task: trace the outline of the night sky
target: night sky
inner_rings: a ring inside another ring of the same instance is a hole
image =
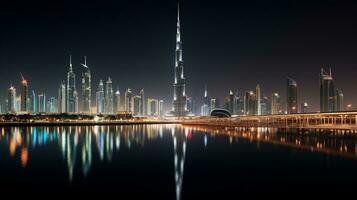
[[[269,95],[273,92],[279,92],[285,99],[285,77],[290,76],[299,83],[299,101],[309,101],[314,109],[318,109],[319,92],[318,75],[321,66],[332,67],[335,85],[345,92],[345,103],[357,104],[356,84],[357,70],[357,2],[338,0],[243,0],[198,1],[186,0],[180,2],[182,34],[187,95],[201,103],[206,83],[209,96],[223,99],[230,89],[242,93],[253,88],[259,83],[262,89],[262,94]],[[123,95],[128,86],[138,93],[140,88],[144,87],[147,97],[165,99],[166,108],[171,105],[173,90],[177,0],[146,0],[76,1],[68,0],[34,1],[2,0],[0,4],[0,67],[1,71],[0,84],[0,96],[2,103],[7,95],[7,90],[11,83],[15,84],[19,90],[20,71],[28,80],[31,88],[37,93],[45,92],[47,96],[57,96],[58,85],[62,79],[66,79],[69,63],[69,55],[72,55],[77,84],[77,90],[80,91],[80,62],[84,62],[85,54],[92,73],[93,98],[99,81],[111,76],[115,90],[118,86]]]

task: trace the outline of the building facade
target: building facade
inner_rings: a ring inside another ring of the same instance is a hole
[[[271,114],[280,114],[282,113],[281,108],[281,102],[280,95],[277,93],[273,93],[271,96]]]
[[[132,107],[133,109],[133,104],[132,99],[133,95],[131,90],[132,89],[128,88],[125,93],[125,97],[124,102],[125,100],[124,104],[125,104],[124,108],[126,112],[131,112],[131,113],[133,112]]]
[[[96,96],[96,103],[97,113],[103,113],[104,111],[105,98],[104,95],[104,85],[102,80],[100,80],[97,91]]]
[[[106,83],[105,96],[105,112],[110,114],[114,113],[114,93],[112,85],[112,81],[110,77],[108,77],[108,79]]]
[[[72,64],[71,60],[71,57],[70,55],[70,60],[69,71],[67,75],[67,90],[66,99],[67,97],[66,104],[66,110],[68,113],[72,113],[76,112],[75,92],[76,90],[75,73],[74,74]]]
[[[86,55],[84,64],[80,64],[83,66],[84,70],[82,73],[82,80],[81,84],[82,84],[81,90],[82,88],[81,101],[81,111],[85,113],[90,113],[91,111],[91,101],[92,97],[91,84],[91,72],[89,67],[87,66],[86,61]]]
[[[10,113],[15,113],[16,111],[16,88],[13,86],[11,86],[8,90],[8,96],[7,101],[8,107],[7,105],[8,109],[7,112]]]
[[[296,81],[290,78],[287,78],[287,83],[286,88],[287,93],[286,94],[286,99],[287,107],[286,105],[287,114],[294,114],[298,113],[298,86]]]

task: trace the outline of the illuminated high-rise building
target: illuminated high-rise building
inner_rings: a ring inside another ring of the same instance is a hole
[[[81,112],[88,113],[90,113],[91,107],[91,100],[92,96],[91,87],[91,72],[89,67],[87,66],[86,61],[86,55],[84,64],[80,64],[83,66],[84,70],[84,71],[82,74],[82,97],[81,95],[82,99],[81,102],[82,102],[81,106],[82,106]]]
[[[115,93],[116,108],[116,111],[117,113],[121,111],[121,103],[120,99],[121,100],[119,88]]]
[[[159,116],[162,117],[164,116],[164,101],[162,100],[159,101],[159,107],[158,105],[159,109]]]
[[[32,91],[30,100],[31,104],[31,108],[30,109],[32,113],[36,113],[38,112],[37,105],[37,97],[33,89]]]
[[[105,96],[105,112],[108,113],[112,114],[114,111],[114,92],[112,86],[112,81],[110,77],[109,77],[106,83]]]
[[[158,99],[154,99],[148,98],[147,101],[147,115],[152,116],[158,116],[159,114],[159,101]]]
[[[220,102],[218,98],[214,98],[210,99],[210,111],[211,111],[217,108],[220,108]]]
[[[187,97],[187,108],[189,112],[190,113],[194,115],[195,115],[197,114],[196,109],[196,104],[195,100],[191,97]]]
[[[273,93],[271,96],[271,114],[280,114],[282,113],[281,108],[281,102],[280,95],[277,93]]]
[[[104,111],[105,98],[104,95],[104,85],[102,80],[100,80],[96,95],[96,101],[97,113],[103,113]]]
[[[336,111],[343,111],[345,110],[344,103],[344,95],[342,91],[343,90],[341,90],[337,88],[336,91]]]
[[[263,115],[267,115],[271,114],[271,105],[268,97],[267,96],[263,96],[263,98],[261,100],[261,114]]]
[[[141,110],[142,106],[141,105],[142,101],[141,96],[135,96],[133,97],[132,98],[132,107],[131,111],[132,110],[134,115],[142,115],[142,111]]]
[[[235,99],[235,111],[237,115],[244,115],[244,97],[239,96],[237,92]]]
[[[46,98],[45,94],[39,94],[38,97],[38,112],[41,113],[45,113],[46,111]]]
[[[290,114],[296,114],[298,111],[298,86],[296,81],[290,78],[287,78],[287,86],[286,84],[287,90],[286,98],[287,108],[287,113]]]
[[[245,93],[244,100],[244,114],[247,115],[255,115],[257,114],[257,110],[258,106],[257,105],[257,97],[254,91],[249,91]]]
[[[141,114],[140,112],[141,115],[145,115],[147,114],[146,111],[145,101],[146,103],[145,98],[144,89],[145,88],[141,89],[140,94],[141,99],[140,110]]]
[[[22,73],[21,75],[21,95],[20,93],[21,97],[21,111],[23,112],[27,112],[28,110],[28,83],[26,79],[22,76]]]
[[[259,83],[256,87],[255,92],[255,100],[256,110],[254,114],[257,115],[261,115],[261,93],[260,87]]]
[[[66,104],[66,108],[68,113],[72,113],[76,112],[75,91],[76,91],[75,74],[73,71],[72,63],[71,61],[71,57],[70,55],[70,60],[69,71],[67,75],[67,90],[66,99],[67,97]]]
[[[185,88],[185,79],[184,75],[183,58],[182,44],[181,37],[180,27],[179,6],[178,9],[177,23],[176,44],[175,65],[174,71],[175,75],[174,80],[174,94],[173,105],[173,109],[171,112],[172,115],[178,117],[185,116],[189,114],[187,107],[186,95]]]
[[[11,86],[8,90],[8,96],[7,101],[8,107],[7,105],[8,109],[7,112],[10,113],[15,113],[16,111],[16,88],[13,86]]]
[[[230,112],[232,114],[236,114],[236,97],[231,89],[229,92],[229,94],[226,98],[224,104],[224,108]]]
[[[57,113],[58,111],[57,103],[58,103],[57,99],[55,97],[51,97],[47,100],[46,111],[46,112],[53,113]]]
[[[201,107],[201,116],[208,116],[210,113],[209,99],[207,91],[207,88],[205,87],[203,102],[203,105]]]
[[[65,113],[66,111],[66,88],[65,81],[62,81],[59,87],[58,94],[58,112],[61,113]]]
[[[320,77],[320,112],[331,112],[336,111],[336,91],[333,80],[332,75],[331,68],[329,73],[328,73],[322,68],[321,68]]]
[[[132,92],[130,88],[128,88],[125,93],[125,100],[124,98],[125,110],[127,112],[131,112],[131,113],[133,112],[132,108],[133,108],[132,96],[133,96]]]

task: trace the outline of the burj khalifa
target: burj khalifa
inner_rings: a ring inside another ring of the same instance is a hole
[[[172,110],[170,114],[176,117],[181,117],[186,116],[190,113],[187,109],[187,101],[185,89],[185,79],[184,75],[183,58],[182,44],[181,37],[180,26],[179,5],[178,7],[177,27],[176,40],[175,61],[175,66],[174,73],[175,71],[174,84],[174,93],[173,106]]]

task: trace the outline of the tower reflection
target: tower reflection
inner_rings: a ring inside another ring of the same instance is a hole
[[[344,131],[335,131],[332,133],[327,133],[323,131],[293,130],[284,130],[268,128],[222,128],[191,126],[169,125],[131,125],[129,126],[90,126],[56,127],[2,127],[0,133],[0,146],[2,150],[6,148],[6,152],[2,154],[10,157],[17,162],[19,166],[26,167],[32,164],[31,156],[34,156],[34,149],[43,146],[55,146],[59,153],[51,154],[51,158],[57,156],[67,168],[68,177],[69,183],[76,179],[81,173],[85,179],[91,172],[93,163],[97,164],[106,163],[117,161],[118,154],[124,150],[129,151],[133,151],[143,147],[152,140],[165,140],[165,144],[171,144],[168,148],[173,149],[173,154],[169,154],[171,162],[173,155],[174,166],[175,191],[176,199],[180,200],[182,197],[186,152],[187,145],[193,145],[189,142],[193,136],[203,142],[196,143],[204,149],[209,150],[209,147],[215,145],[215,137],[224,137],[228,142],[222,144],[228,146],[248,141],[255,145],[258,150],[265,143],[276,145],[282,145],[291,148],[307,151],[347,157],[357,159],[357,139],[350,136],[356,133],[355,131],[348,137],[343,137],[351,133]],[[158,146],[162,149],[166,146]],[[144,150],[139,153],[146,153]],[[327,138],[326,134],[330,134]]]
[[[186,153],[186,143],[187,139],[186,138],[188,134],[188,129],[178,128],[175,129],[174,126],[171,130],[172,135],[173,139],[174,151],[174,159],[175,173],[176,199],[179,200],[181,199],[182,184],[183,182],[184,168]]]

